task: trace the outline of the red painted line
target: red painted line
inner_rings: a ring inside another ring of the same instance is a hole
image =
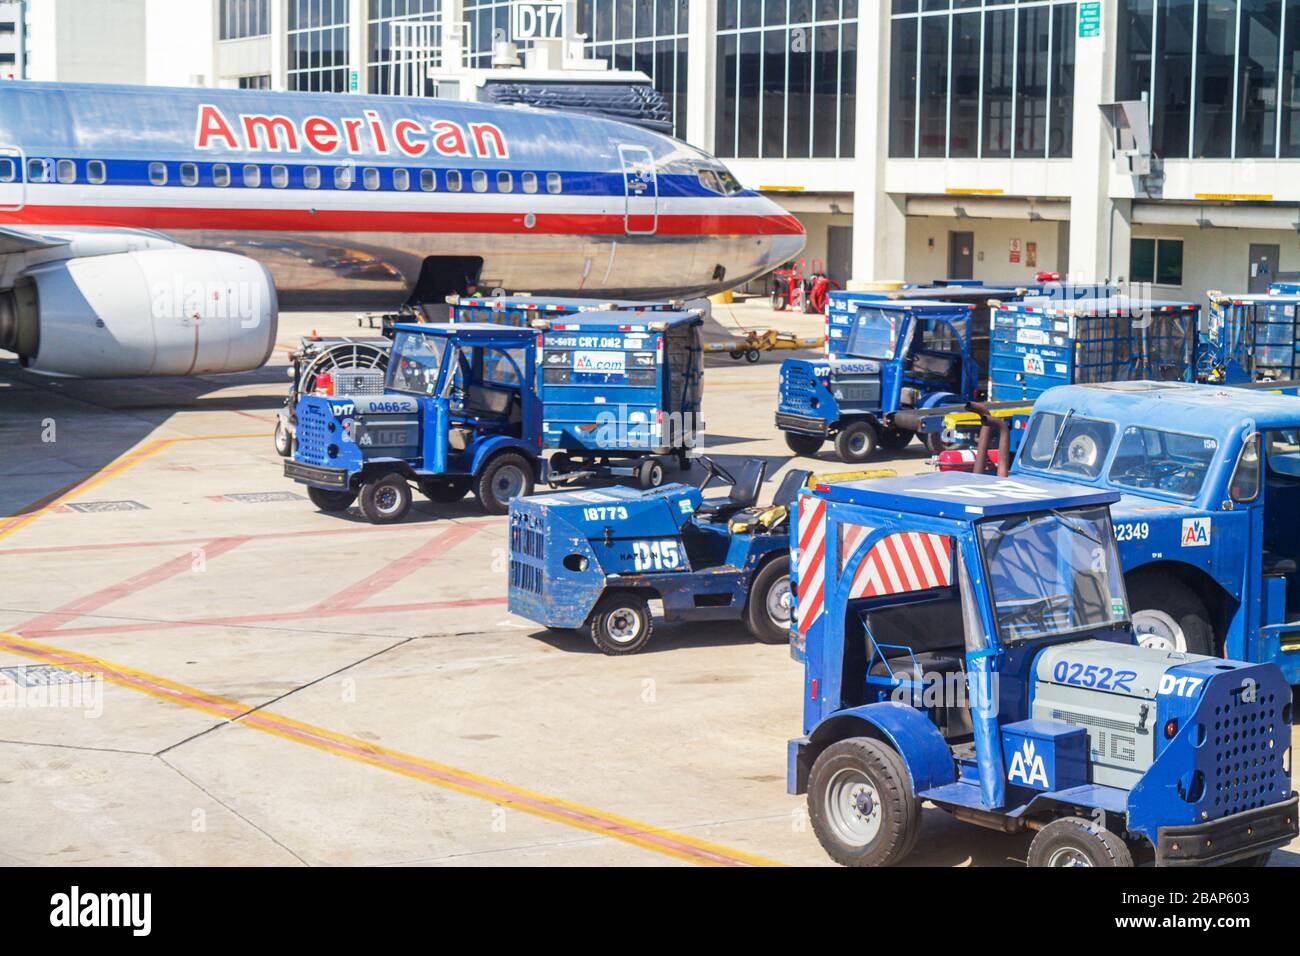
[[[625,236],[624,214],[600,215],[589,213],[536,213],[533,227],[524,224],[527,209],[516,212],[424,212],[365,210],[164,207],[44,205],[0,212],[0,223],[23,225],[127,227],[166,229],[258,231],[438,234],[442,233],[535,235],[539,234]],[[791,215],[658,215],[656,235],[701,236],[803,235],[804,229]]]
[[[151,539],[130,541],[99,542],[68,545],[32,546],[0,550],[0,556],[41,554],[163,547],[210,541],[210,536],[172,539]],[[428,526],[423,524],[407,524],[376,526],[358,523],[335,527],[323,527],[306,531],[274,532],[247,535],[246,540],[253,541],[355,534],[379,534],[383,533],[428,531]],[[494,523],[489,519],[475,519],[471,522],[461,522],[458,526],[481,528]],[[223,500],[225,496],[213,496]]]
[[[192,568],[196,556],[191,552],[171,558],[157,566],[118,583],[77,599],[54,610],[40,615],[14,629],[18,633],[51,633],[67,622],[91,613],[105,606]],[[243,537],[216,538],[200,546],[204,562],[232,550],[248,540]]]
[[[437,556],[448,552],[474,535],[478,529],[473,527],[454,526],[445,530],[406,555],[394,561],[360,581],[340,591],[316,605],[312,610],[326,613],[354,608],[363,600],[396,584],[427,564]]]
[[[300,611],[174,621],[133,622],[116,625],[67,628],[40,631],[25,629],[24,637],[45,637],[55,633],[60,636],[97,635],[175,630],[193,628],[230,626],[312,620],[335,617],[412,613],[461,608],[504,605],[508,600],[503,597],[496,597],[375,606],[368,606],[323,610],[318,607]]]

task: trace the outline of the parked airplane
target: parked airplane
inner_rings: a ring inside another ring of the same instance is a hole
[[[679,140],[612,120],[532,109],[421,99],[305,93],[14,82],[0,84],[0,345],[37,372],[94,377],[242,371],[263,364],[274,344],[279,297],[333,302],[359,290],[378,306],[437,301],[470,288],[635,298],[692,297],[732,287],[797,256],[805,239],[799,222],[769,200],[742,187],[719,161]]]

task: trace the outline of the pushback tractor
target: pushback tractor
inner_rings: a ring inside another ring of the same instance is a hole
[[[1260,862],[1297,835],[1297,798],[1290,780],[1291,691],[1278,667],[1140,646],[1135,639],[1109,511],[1118,493],[1039,478],[935,473],[820,486],[799,494],[791,527],[796,609],[792,640],[795,657],[804,660],[803,734],[789,743],[788,784],[792,793],[806,793],[812,827],[829,856],[845,865],[888,865],[905,859],[921,836],[920,802],[928,801],[963,821],[1007,832],[1033,831],[1027,862],[1034,866],[1128,866],[1147,861],[1173,866]]]

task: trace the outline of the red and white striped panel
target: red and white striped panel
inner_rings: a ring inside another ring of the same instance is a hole
[[[824,610],[825,556],[825,500],[805,495],[800,500],[798,528],[798,583],[796,607],[797,613],[797,626],[800,633],[804,635]]]
[[[853,555],[860,543],[872,532],[873,528],[862,525],[843,522],[839,525],[840,540],[838,550],[839,564],[836,570],[837,577],[842,574],[849,560]]]
[[[951,539],[943,535],[907,532],[888,535],[875,543],[856,571],[849,593],[850,599],[896,594],[949,586],[952,580],[951,561]]]

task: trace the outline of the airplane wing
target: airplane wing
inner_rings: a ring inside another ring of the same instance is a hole
[[[9,226],[0,226],[0,255],[4,255],[39,249],[47,249],[70,244],[69,239],[44,235]]]

